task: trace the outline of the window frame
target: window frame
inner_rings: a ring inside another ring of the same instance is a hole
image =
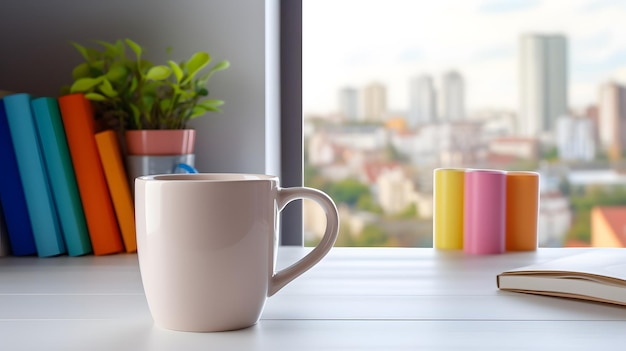
[[[302,108],[302,0],[280,0],[280,106],[281,168],[281,184],[285,187],[298,187],[303,186],[303,159]],[[304,246],[302,201],[291,202],[282,212],[281,224],[280,245]]]

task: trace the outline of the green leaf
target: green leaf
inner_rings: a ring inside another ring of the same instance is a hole
[[[103,78],[101,77],[97,77],[99,78],[82,78],[75,81],[72,85],[70,89],[71,93],[82,92],[86,92],[90,90],[99,84],[100,84]]]
[[[116,97],[118,94],[113,87],[108,79],[105,78],[102,82],[102,83],[99,87],[99,88],[102,93],[108,97]]]
[[[154,81],[144,81],[142,85],[141,86],[141,95],[144,96],[150,96],[154,98],[157,96],[157,88],[162,85],[162,83]]]
[[[179,89],[175,89],[176,94],[179,95],[179,99],[182,103],[183,102],[187,100],[192,99],[195,95],[194,93],[183,89],[181,89],[175,86],[175,87]]]
[[[139,74],[141,77],[145,77],[145,72],[154,66],[151,61],[141,59],[143,60],[138,60],[136,64],[137,70]]]
[[[203,114],[210,111],[211,112],[222,112],[222,110],[217,106],[199,104],[192,109],[192,116],[196,115],[195,117],[191,117],[193,118],[197,117],[198,113],[197,109],[200,109],[204,112],[200,113]]]
[[[204,108],[200,106],[195,106],[192,110],[191,114],[189,117],[189,119],[193,119],[201,116],[207,112],[207,109]]]
[[[117,62],[112,65],[109,69],[109,70],[106,74],[106,78],[111,81],[125,80],[125,79],[127,75],[127,68],[121,63]]]
[[[216,107],[208,107],[207,110],[213,112],[222,112],[222,110],[220,108]]]
[[[168,64],[169,64],[172,70],[175,75],[176,79],[176,80],[179,84],[183,78],[183,71],[181,67],[175,62],[171,60],[168,60]]]
[[[100,94],[93,92],[91,93],[87,93],[85,94],[85,98],[92,101],[105,101],[106,99],[106,97]]]
[[[105,66],[105,61],[103,60],[96,60],[98,61],[94,61],[90,62],[90,64],[91,68],[96,69],[100,71],[103,71]]]
[[[137,60],[140,60],[141,59],[142,49],[140,45],[130,39],[126,38],[125,41],[125,42],[131,49],[135,54],[137,58]]]
[[[185,66],[187,70],[187,76],[182,83],[184,84],[191,80],[196,74],[200,70],[206,66],[211,60],[211,58],[209,54],[205,52],[198,52],[193,54]]]
[[[165,111],[167,111],[172,101],[170,100],[172,99],[161,99],[159,102],[160,110]]]
[[[222,110],[218,107],[224,105],[224,101],[222,100],[216,100],[210,99],[208,100],[204,100],[196,106],[202,108],[206,111],[217,112],[222,112]]]
[[[76,80],[81,78],[85,78],[90,76],[90,68],[88,64],[86,63],[81,63],[73,69],[72,74],[73,79]]]
[[[135,77],[133,77],[131,83],[129,90],[130,93],[132,93],[137,89],[138,85],[138,79]]]
[[[142,97],[143,111],[149,112],[152,108],[156,100],[155,99],[153,96],[144,96]]]
[[[86,48],[83,46],[75,42],[71,42],[71,43],[81,54],[86,61],[90,61],[90,57]]]
[[[206,84],[209,79],[215,72],[219,71],[224,70],[230,67],[230,65],[229,61],[225,60],[223,60],[211,68],[207,74],[199,80],[199,85],[206,85]]]
[[[222,70],[224,70],[230,67],[230,62],[226,60],[223,60],[214,66],[210,71],[210,73],[216,72]]]
[[[123,41],[118,39],[117,41],[116,39],[115,45],[117,48],[118,52],[120,56],[121,57],[125,57],[125,46]]]
[[[120,55],[119,47],[113,44],[104,41],[98,40],[96,42],[101,45],[105,47],[104,56],[111,58],[113,58]]]
[[[131,110],[131,114],[134,120],[135,124],[135,126],[139,129],[141,129],[141,118],[140,120],[141,114],[139,108],[134,104],[133,103],[129,103],[129,107]]]
[[[198,104],[208,109],[210,107],[216,107],[221,106],[225,103],[224,102],[223,100],[211,99],[206,99]]]
[[[146,79],[157,81],[161,81],[166,79],[171,75],[172,71],[169,67],[162,65],[158,65],[160,66],[155,66],[149,69],[146,75]]]
[[[182,89],[179,85],[173,84],[172,83],[171,87],[173,90],[174,95],[181,95],[186,93],[186,91]]]

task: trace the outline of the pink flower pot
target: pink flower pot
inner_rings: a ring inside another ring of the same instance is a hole
[[[126,143],[128,155],[173,155],[194,154],[194,147],[196,131],[192,129],[183,129],[181,130],[130,130],[125,132]]]

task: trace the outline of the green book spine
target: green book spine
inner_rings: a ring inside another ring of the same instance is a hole
[[[53,196],[56,206],[63,235],[69,255],[74,256],[84,255],[92,251],[88,230],[77,185],[73,167],[60,114],[57,99],[48,97],[41,97],[32,100],[31,103],[39,137],[41,142],[46,167],[49,177]]]

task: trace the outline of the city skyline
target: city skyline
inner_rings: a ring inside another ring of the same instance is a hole
[[[432,75],[435,79],[435,88],[441,92],[441,78],[447,71],[456,70],[465,78],[467,111],[483,108],[504,108],[517,111],[519,103],[518,78],[519,70],[518,47],[521,36],[526,33],[560,33],[568,38],[569,96],[570,108],[581,108],[597,102],[599,85],[611,79],[622,83],[626,81],[626,40],[626,29],[619,28],[618,18],[626,14],[626,5],[613,1],[458,1],[450,0],[431,3],[397,0],[386,1],[382,7],[380,2],[343,0],[339,1],[305,0],[303,6],[303,105],[304,113],[335,113],[339,107],[338,91],[349,86],[360,91],[374,80],[388,87],[388,108],[392,111],[409,111],[409,82],[419,75]],[[316,25],[316,21],[323,20],[323,25]],[[442,24],[436,18],[445,18]]]

